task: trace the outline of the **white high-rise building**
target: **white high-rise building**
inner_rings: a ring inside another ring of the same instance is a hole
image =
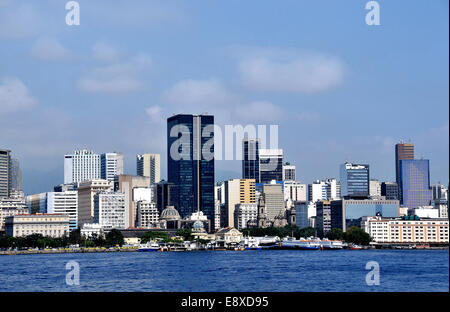
[[[340,186],[336,179],[332,178],[330,179],[318,180],[308,185],[308,201],[312,202],[316,202],[318,200],[335,200],[340,198]]]
[[[101,179],[104,179],[113,182],[116,175],[121,175],[124,173],[123,154],[114,152],[115,153],[107,153],[101,154]]]
[[[100,159],[100,155],[88,150],[78,150],[70,154],[64,156],[64,184],[71,184],[69,183],[88,181],[96,179],[100,179],[101,173]]]
[[[255,225],[257,224],[258,212],[258,205],[255,203],[242,203],[237,205],[236,204],[234,213],[235,215],[235,219],[234,224],[236,228],[240,230],[243,229],[247,228],[251,223]]]
[[[47,209],[46,213],[57,214],[64,214],[69,216],[69,229],[72,230],[76,229],[78,226],[78,191],[68,191],[64,192],[47,192]]]
[[[294,165],[292,165],[288,162],[283,165],[283,181],[288,181],[286,180],[293,181],[296,179],[296,166]]]
[[[153,185],[161,181],[160,176],[160,154],[141,154],[143,155],[138,154],[136,157],[137,175],[140,176],[150,177],[150,184]]]
[[[372,198],[380,198],[381,196],[381,184],[378,180],[372,179],[369,182],[369,196]]]
[[[307,189],[306,184],[303,184],[299,181],[288,180],[283,182],[284,186],[283,188],[284,192],[284,198],[285,202],[289,202],[289,203],[293,204],[293,202],[301,201],[305,202],[307,199]]]
[[[126,221],[128,217],[125,207],[125,194],[120,192],[102,192],[94,195],[94,223],[98,223],[100,225],[105,229],[122,229],[126,228]]]

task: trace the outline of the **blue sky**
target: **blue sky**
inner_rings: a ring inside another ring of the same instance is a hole
[[[394,145],[399,139],[410,140],[416,145],[416,155],[430,160],[432,182],[448,183],[449,143],[448,1],[379,1],[381,26],[369,26],[365,24],[366,1],[233,1],[192,0],[187,1],[118,1],[80,0],[80,26],[68,26],[65,22],[65,1],[54,0],[32,1],[0,0],[0,147],[11,149],[22,165],[25,191],[29,193],[48,191],[63,181],[63,155],[79,148],[87,148],[99,152],[119,151],[125,154],[126,173],[135,174],[135,153],[162,153],[162,176],[166,178],[166,118],[175,113],[200,113],[206,111],[214,115],[218,124],[279,124],[279,147],[284,149],[285,159],[297,165],[297,178],[305,183],[328,177],[338,177],[339,165],[345,161],[371,164],[371,178],[389,181],[394,180]],[[238,161],[216,161],[216,180],[240,176],[241,167]]]

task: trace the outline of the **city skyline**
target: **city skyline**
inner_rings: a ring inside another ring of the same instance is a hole
[[[216,116],[217,125],[279,124],[279,147],[284,149],[284,159],[296,165],[298,179],[305,182],[339,176],[339,165],[346,161],[371,164],[371,177],[395,182],[395,167],[392,146],[401,139],[414,142],[417,158],[430,159],[430,182],[448,184],[448,101],[448,2],[426,3],[401,1],[381,3],[381,26],[371,28],[364,23],[366,1],[353,1],[345,6],[331,1],[319,3],[292,1],[274,8],[269,1],[260,1],[255,11],[255,4],[234,2],[207,4],[195,0],[188,6],[182,2],[138,1],[135,6],[128,6],[123,2],[81,1],[81,26],[70,27],[65,24],[63,6],[56,1],[44,3],[1,1],[0,32],[2,67],[0,71],[0,132],[2,148],[8,148],[20,162],[23,173],[23,187],[26,193],[41,193],[60,183],[63,168],[60,156],[81,148],[102,152],[119,151],[124,153],[125,173],[135,173],[135,154],[157,153],[166,160],[165,121],[173,113],[209,113]],[[216,181],[240,176],[240,161],[216,161]],[[271,73],[268,77],[256,74],[259,67]],[[166,179],[167,165],[162,161],[162,179]],[[287,75],[287,79],[272,79],[282,72]],[[308,74],[307,78],[301,74],[303,68]]]

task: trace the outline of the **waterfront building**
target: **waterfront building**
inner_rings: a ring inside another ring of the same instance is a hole
[[[320,231],[325,235],[331,230],[331,201],[327,200],[316,201],[316,228]]]
[[[85,223],[80,229],[80,234],[81,236],[86,238],[97,237],[104,237],[104,233],[103,228],[100,224],[96,223]]]
[[[150,178],[143,176],[121,175],[115,176],[114,189],[115,192],[120,192],[124,193],[125,199],[125,209],[127,217],[125,221],[125,228],[131,227],[135,227],[136,215],[136,203],[133,199],[133,190],[136,188],[148,188],[150,185]]]
[[[283,186],[284,198],[286,205],[289,209],[293,207],[293,203],[297,201],[305,201],[307,200],[306,191],[306,185],[301,183],[300,181],[290,180],[288,180],[283,182]]]
[[[136,157],[137,176],[144,176],[150,178],[150,185],[154,185],[161,181],[160,174],[160,154],[138,154]]]
[[[65,236],[69,234],[69,216],[65,214],[25,214],[21,215],[15,215],[7,217],[5,221],[5,232],[7,236],[18,237],[26,236],[34,234],[42,234],[40,235],[56,238]]]
[[[171,183],[163,180],[156,184],[156,205],[159,212],[161,212],[168,206],[174,206],[176,209],[178,203],[177,186],[173,183]]]
[[[260,162],[259,158],[260,140],[258,139],[254,139],[245,138],[243,141],[243,146],[242,169],[242,179],[255,179],[255,183],[260,183]]]
[[[400,179],[401,183],[399,187],[401,196],[400,203],[404,206],[410,208],[416,208],[420,206],[427,206],[431,204],[432,196],[432,192],[430,187],[429,168],[429,160],[425,160],[400,160]]]
[[[341,197],[356,198],[369,198],[369,165],[365,164],[354,164],[346,162],[340,166]]]
[[[360,221],[363,216],[375,216],[379,215],[385,217],[398,217],[400,212],[399,209],[399,200],[370,199],[343,199],[339,200],[331,201],[331,228],[339,228],[345,231],[352,226],[360,226]]]
[[[239,231],[240,230],[246,228],[257,227],[258,209],[258,205],[255,203],[241,203],[235,205],[234,215],[235,217],[234,223]]]
[[[0,198],[5,197],[9,197],[10,183],[10,150],[2,149],[0,149]]]
[[[2,231],[6,228],[4,227],[5,223],[5,219],[10,216],[22,214],[27,214],[28,212],[28,208],[23,197],[19,198],[3,197],[5,198],[0,198],[0,230]]]
[[[282,187],[282,184],[273,183],[269,184],[264,184],[263,186],[262,195],[264,199],[264,212],[266,216],[268,221],[274,222],[276,217],[281,216],[279,215],[284,215],[285,206],[284,201],[284,195]]]
[[[216,242],[217,241],[223,241],[226,245],[229,244],[239,244],[243,239],[243,235],[240,231],[235,228],[231,227],[227,227],[221,229],[215,233]]]
[[[414,158],[414,144],[410,143],[405,143],[401,140],[399,143],[395,145],[395,158],[396,178],[396,182],[399,188],[398,191],[399,192],[398,197],[401,201],[402,196],[401,192],[401,188],[402,180],[401,182],[400,161],[403,160],[408,160],[406,159],[413,160]]]
[[[100,179],[101,175],[100,166],[100,155],[88,150],[84,149],[85,150],[75,150],[72,154],[68,154],[64,156],[64,184],[87,181],[98,179]]]
[[[255,179],[233,179],[224,182],[225,201],[223,206],[223,210],[221,214],[221,227],[235,227],[234,220],[235,222],[235,206],[238,204],[250,203],[248,204],[256,203],[255,192]]]
[[[128,216],[126,212],[125,205],[125,194],[120,192],[114,192],[109,191],[105,192],[101,192],[94,195],[94,222],[102,226],[104,230],[118,229],[122,229],[127,228],[126,224],[126,220],[128,220]]]
[[[285,181],[292,181],[296,180],[296,166],[294,165],[292,165],[288,162],[286,162],[283,166],[283,173],[282,180]]]
[[[199,115],[178,114],[167,119],[167,132],[168,182],[176,184],[177,190],[177,196],[174,200],[179,213],[182,218],[192,214],[193,212],[202,211],[212,223],[213,227],[215,216],[214,189],[215,182],[214,177],[214,116],[205,114]]]
[[[399,199],[398,194],[398,186],[396,182],[382,182],[381,185],[381,196],[383,196],[388,200],[397,200]]]
[[[377,216],[364,217],[361,224],[361,228],[370,235],[374,242],[379,243],[436,243],[449,244],[449,219],[423,218],[411,218],[407,217],[399,218],[388,218]]]
[[[432,206],[423,206],[425,207],[412,208],[408,208],[408,215],[411,216],[417,216],[421,218],[439,218],[439,209],[437,209]]]
[[[308,203],[306,202],[298,202],[295,204],[296,214],[296,225],[300,228],[304,228],[309,227],[310,223],[309,221],[308,210]]]
[[[113,182],[116,175],[120,175],[124,173],[124,158],[123,154],[114,152],[115,153],[107,153],[101,154],[100,160],[101,164],[101,174],[100,178],[108,181]]]
[[[113,185],[111,181],[99,179],[96,179],[91,181],[85,181],[80,183],[77,190],[78,194],[78,225],[81,226],[85,223],[93,223],[94,215],[94,196],[98,193],[113,190]]]
[[[141,228],[151,228],[156,226],[156,225],[159,221],[159,212],[157,208],[156,207],[156,203],[148,201],[142,200],[137,202],[137,214],[136,227]]]
[[[439,217],[442,218],[448,218],[448,203],[449,203],[448,199],[436,199],[432,201],[432,206],[437,209],[439,210]]]
[[[381,194],[381,185],[379,181],[379,180],[374,179],[370,179],[369,184],[369,195],[371,198],[375,198],[380,199],[382,195]]]
[[[259,161],[260,179],[260,183],[269,183],[273,180],[278,181],[283,181],[283,149],[259,149]]]

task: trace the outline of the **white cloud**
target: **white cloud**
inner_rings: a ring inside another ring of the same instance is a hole
[[[160,106],[153,106],[146,109],[146,113],[150,119],[153,123],[163,123],[164,121],[162,113],[162,110]]]
[[[150,56],[144,53],[140,53],[132,57],[125,61],[120,60],[117,50],[103,43],[96,43],[93,48],[93,54],[95,59],[108,63],[103,65],[95,67],[84,77],[78,80],[78,88],[83,91],[87,92],[110,93],[119,93],[136,92],[142,90],[145,84],[138,75],[151,67],[152,61]]]
[[[233,103],[234,99],[233,95],[227,91],[224,85],[218,80],[214,78],[206,80],[184,80],[177,83],[169,89],[163,92],[162,97],[162,102],[169,104],[173,104],[177,106],[183,106],[187,105],[199,107],[205,108],[217,105],[228,105]]]
[[[31,55],[36,58],[41,60],[50,61],[62,61],[67,60],[71,58],[71,54],[60,42],[53,38],[41,37],[36,40],[31,49]]]
[[[38,101],[30,95],[28,90],[26,86],[19,79],[15,78],[5,78],[0,81],[0,114],[15,112],[26,110],[28,110],[34,107],[38,104]]]
[[[279,107],[268,101],[254,101],[254,102],[236,107],[236,117],[243,120],[247,122],[253,121],[264,122],[273,122],[281,120],[283,118],[284,114],[283,110]]]
[[[238,69],[242,84],[246,87],[252,90],[273,92],[312,93],[320,92],[339,85],[343,79],[343,64],[339,59],[315,54],[297,53],[290,51],[285,52],[273,49],[266,52],[259,50],[252,52],[246,51],[240,55],[241,61],[239,62]]]

